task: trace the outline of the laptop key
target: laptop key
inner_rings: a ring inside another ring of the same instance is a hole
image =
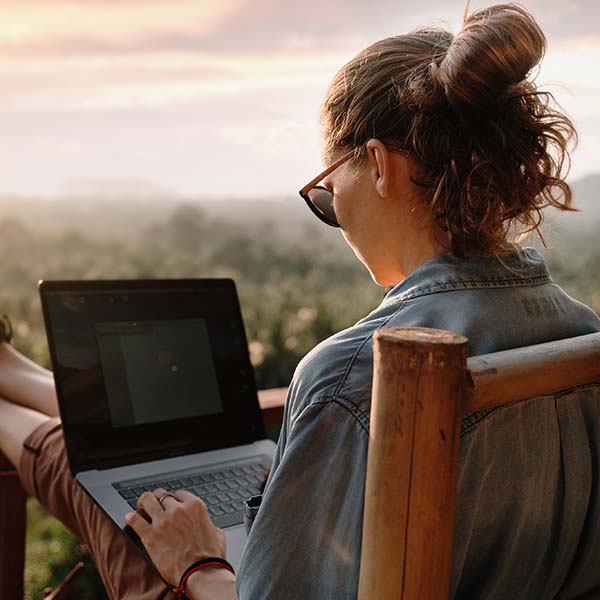
[[[129,506],[134,510],[136,510],[137,506],[137,499],[135,498],[133,499],[128,501]]]
[[[182,478],[181,481],[183,487],[191,487],[193,484],[192,480],[188,478]]]
[[[222,528],[234,525],[243,523],[243,513],[237,511],[232,513],[226,514],[219,516],[213,518],[213,522],[216,527]]]
[[[132,499],[136,497],[134,492],[132,490],[128,489],[123,489],[118,491],[119,494],[123,499],[128,500]]]
[[[216,484],[217,488],[222,491],[226,491],[226,490],[230,489],[228,485],[223,481],[218,481]]]
[[[226,503],[220,506],[227,514],[236,512],[235,508],[234,507],[231,503]]]
[[[220,516],[225,514],[225,512],[221,507],[217,506],[213,506],[212,508],[211,506],[212,512],[212,516]]]
[[[218,491],[217,485],[213,483],[209,483],[205,485],[205,486],[208,493],[213,493]]]
[[[216,496],[212,495],[208,496],[204,499],[204,501],[209,506],[220,503]]]
[[[136,497],[139,497],[145,490],[144,491],[144,486],[135,486],[137,487],[133,487],[132,490]]]
[[[211,482],[215,480],[214,475],[211,473],[204,473],[200,475],[204,482]]]
[[[229,496],[225,493],[223,492],[216,494],[216,496],[221,502],[226,502],[229,500]]]

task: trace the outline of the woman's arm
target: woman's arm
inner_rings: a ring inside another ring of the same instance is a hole
[[[163,488],[140,495],[137,507],[138,512],[125,514],[125,521],[138,534],[154,564],[165,581],[176,588],[181,577],[187,567],[199,559],[210,557],[226,558],[226,539],[222,530],[215,527],[209,517],[206,506],[199,498],[188,492],[179,490],[169,495]],[[213,567],[208,567],[194,573],[188,578],[185,588],[186,595],[192,600],[237,600],[234,575],[225,569]]]
[[[235,584],[236,580],[234,575],[225,569],[217,568],[212,568],[201,570],[192,574],[187,581],[186,590],[186,594],[190,600],[238,600]]]

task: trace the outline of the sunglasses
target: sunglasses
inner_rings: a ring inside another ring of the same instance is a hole
[[[304,199],[311,211],[322,221],[328,225],[335,227],[340,227],[333,206],[334,199],[333,192],[322,186],[315,185],[318,183],[340,166],[355,155],[355,148],[349,152],[345,154],[311,181],[299,191],[300,196]]]
[[[340,166],[356,155],[356,148],[345,154],[311,181],[299,191],[300,196],[304,199],[310,209],[320,220],[328,225],[335,227],[340,227],[334,209],[334,197],[333,192],[323,186],[315,185],[318,183]],[[393,152],[399,153],[407,157],[410,156],[410,152],[390,142],[385,144],[388,149]]]

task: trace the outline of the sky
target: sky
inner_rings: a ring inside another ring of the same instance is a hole
[[[426,25],[439,25],[457,33],[464,8],[464,0],[376,0],[125,0],[0,0],[0,192],[48,198],[85,193],[171,194],[192,197],[289,197],[322,169],[318,117],[321,101],[332,75],[349,59],[373,41]],[[595,0],[524,0],[520,3],[534,14],[548,38],[549,47],[537,78],[538,85],[552,92],[576,124],[581,138],[570,170],[572,180],[600,170],[596,162],[600,152],[600,4]],[[472,0],[473,10],[491,4]]]

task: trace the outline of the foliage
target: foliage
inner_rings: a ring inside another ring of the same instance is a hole
[[[0,222],[0,270],[2,281],[0,288],[0,311],[9,314],[16,325],[15,346],[42,364],[49,367],[49,361],[36,286],[38,279],[232,277],[238,286],[258,388],[266,388],[287,385],[300,358],[321,340],[358,320],[380,301],[385,291],[377,287],[335,231],[305,221],[288,219],[284,230],[266,222],[249,219],[243,224],[210,215],[196,205],[190,204],[151,213],[157,215],[155,222],[127,223],[115,212],[80,226],[61,230],[36,226],[35,215],[27,219],[6,216]],[[79,559],[89,562],[84,546],[31,498],[28,503],[27,598],[41,598],[44,587],[57,585]],[[600,245],[592,228],[585,235],[562,228],[553,238],[553,249],[547,252],[548,265],[555,281],[571,294],[600,312]],[[105,598],[98,575],[90,564],[74,597],[85,599]],[[111,236],[105,232],[112,230],[119,233]]]
[[[71,597],[81,600],[100,600],[107,597],[100,578],[83,545],[59,522],[51,517],[47,512],[35,499],[29,498],[27,502],[27,516],[26,561],[25,579],[26,583],[25,600],[36,600],[43,597],[44,590],[48,587],[54,588],[58,586],[77,562],[82,561],[86,563],[83,574],[80,574],[71,592]]]

